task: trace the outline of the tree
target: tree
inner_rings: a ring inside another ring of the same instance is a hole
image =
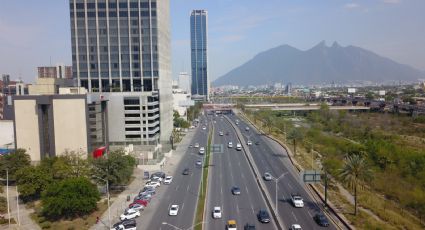
[[[17,149],[16,151],[6,155],[0,157],[0,170],[1,176],[2,178],[6,178],[6,172],[8,169],[9,176],[9,180],[15,180],[15,173],[20,169],[29,166],[31,162],[30,156],[27,154],[25,149]]]
[[[40,197],[41,193],[45,190],[47,186],[53,182],[53,179],[51,174],[40,166],[28,166],[22,168],[16,172],[16,181],[18,186],[18,190],[22,199],[26,201],[37,199]]]
[[[354,215],[357,215],[357,192],[358,186],[361,182],[370,178],[371,172],[368,166],[364,157],[360,154],[352,154],[347,156],[345,160],[344,165],[340,172],[340,177],[343,182],[347,184],[348,187],[354,190],[354,202],[355,204]]]
[[[77,178],[69,178],[59,182],[50,184],[42,195],[42,213],[47,217],[51,219],[68,218],[73,218],[89,214],[97,208],[97,201],[101,198],[96,186],[91,183],[87,178],[79,177]]]
[[[294,151],[294,156],[296,153],[296,146],[297,142],[302,140],[304,139],[304,135],[303,134],[299,129],[295,128],[294,128],[290,130],[287,136],[287,139],[293,141]]]
[[[51,174],[54,179],[59,180],[74,177],[88,177],[90,173],[90,169],[89,165],[88,160],[83,158],[82,154],[74,152],[66,152],[62,155],[53,157],[49,157],[42,159],[40,166],[45,170]]]
[[[136,164],[135,158],[129,155],[125,155],[122,149],[116,151],[112,151],[103,157],[91,160],[92,166],[92,174],[103,179],[108,180],[109,185],[120,185],[129,181],[133,173],[133,170]],[[95,178],[100,184],[104,182]]]
[[[271,132],[272,126],[273,128],[273,123],[274,123],[271,117],[270,116],[266,116],[264,120],[264,123],[265,125],[268,129],[268,134],[272,133]]]

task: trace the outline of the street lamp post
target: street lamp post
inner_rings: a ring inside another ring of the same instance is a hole
[[[276,206],[275,204],[276,212],[276,216],[278,216],[278,197],[277,188],[277,184],[280,179],[284,178],[285,175],[289,173],[287,172],[285,172],[277,178],[273,179],[275,180],[275,198]]]
[[[111,229],[111,221],[110,206],[110,197],[109,188],[109,184],[108,180],[93,175],[93,177],[94,177],[101,180],[106,182],[107,195],[108,205],[108,215],[109,229]]]

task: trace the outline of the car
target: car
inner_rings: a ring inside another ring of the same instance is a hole
[[[233,148],[233,143],[232,142],[228,142],[228,148]]]
[[[202,155],[205,153],[205,148],[203,147],[202,146],[199,150],[199,154]]]
[[[134,219],[131,219],[127,220],[121,221],[117,223],[112,226],[111,230],[136,230],[136,221]]]
[[[252,141],[247,141],[247,145],[249,146],[252,145]]]
[[[260,145],[260,143],[261,142],[257,141],[256,140],[255,145]]]
[[[158,177],[164,179],[166,175],[165,174],[164,172],[153,172],[155,173],[151,174],[151,178],[150,176],[151,179],[155,177]]]
[[[204,126],[203,125],[202,130],[206,130],[206,126]]]
[[[263,176],[264,180],[267,181],[271,181],[272,179],[272,177],[270,173],[269,172],[265,172]]]
[[[144,206],[147,207],[149,202],[147,200],[143,200],[139,199],[137,201],[136,199],[133,203],[133,204],[137,204],[135,203],[140,204]]]
[[[151,195],[147,194],[148,195],[137,195],[133,200],[133,201],[140,200],[145,200],[149,202],[150,202],[152,198],[151,199]]]
[[[152,181],[157,181],[162,182],[163,180],[163,178],[156,175],[155,175],[149,179]]]
[[[197,148],[199,148],[199,143],[195,143],[194,147]]]
[[[259,211],[257,215],[258,219],[261,223],[269,223],[270,221],[270,216],[268,212],[266,212],[268,211],[263,209]]]
[[[213,217],[214,219],[221,218],[222,218],[222,214],[221,207],[217,206],[216,205],[213,209]]]
[[[232,194],[235,195],[240,195],[241,193],[241,191],[239,187],[235,186],[233,186],[231,190]]]
[[[184,175],[189,175],[190,171],[189,168],[185,168],[182,173]]]
[[[226,132],[227,137],[229,134],[229,132]]]
[[[169,210],[169,215],[172,216],[177,216],[179,209],[179,205],[171,205],[170,209]]]
[[[129,205],[129,208],[139,211],[142,210],[144,210],[145,206],[141,204],[137,203],[133,203]]]
[[[244,226],[244,230],[255,230],[256,228],[254,224],[248,223]]]
[[[153,182],[147,182],[145,186],[146,187],[150,187],[155,188],[160,187],[160,183],[159,182],[155,182],[151,181]]]
[[[298,224],[292,224],[290,229],[293,230],[302,230],[301,226]]]
[[[223,136],[224,134],[221,130],[219,133],[219,136]]]
[[[327,217],[323,214],[321,213],[317,213],[313,218],[318,225],[323,227],[327,227],[329,226],[329,222]]]
[[[236,121],[236,125],[239,125],[239,123],[240,122]]]
[[[227,230],[237,230],[237,224],[235,220],[228,220],[227,225]]]
[[[132,210],[134,209],[130,209],[126,211],[120,216],[120,220],[124,220],[133,219],[140,216],[140,211]]]
[[[246,127],[245,130],[248,131],[251,129],[248,127]]]
[[[195,164],[197,165],[195,166],[202,166],[202,161],[201,160],[197,160]]]
[[[241,151],[242,149],[242,147],[240,143],[237,143],[236,145],[236,149],[237,151]]]
[[[144,194],[148,194],[155,195],[156,193],[156,192],[155,188],[151,187],[144,187],[139,193],[139,195]]]
[[[167,176],[164,180],[163,184],[167,185],[171,184],[173,177],[171,176]]]
[[[300,207],[298,208],[304,207],[304,205],[303,200],[301,196],[297,194],[291,194],[291,200],[294,207]]]
[[[193,146],[191,143],[188,147],[188,148],[192,148]]]

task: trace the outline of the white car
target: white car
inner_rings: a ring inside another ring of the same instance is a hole
[[[252,145],[252,141],[247,141],[247,145],[249,146]]]
[[[177,216],[179,209],[179,205],[171,205],[170,209],[169,210],[169,215],[172,216]]]
[[[205,148],[203,147],[202,146],[199,150],[199,154],[201,154],[201,155],[205,153]]]
[[[163,178],[162,177],[154,176],[152,178],[151,176],[151,181],[158,181],[162,182]]]
[[[170,184],[171,184],[173,177],[171,176],[167,176],[164,180],[163,184],[169,185]]]
[[[219,136],[223,136],[224,134],[221,130],[219,133]]]
[[[302,230],[301,226],[298,224],[292,224],[291,229],[292,230]]]
[[[240,143],[237,143],[236,148],[236,150],[241,151],[242,149],[242,147]]]
[[[202,129],[205,130],[206,130],[206,126],[203,126]]]
[[[216,206],[216,207],[213,208],[213,218],[215,219],[222,218],[222,214],[221,207]]]
[[[133,219],[140,216],[140,211],[134,210],[135,209],[130,209],[126,211],[120,216],[120,220],[124,220]]]
[[[197,160],[195,164],[197,165],[195,166],[202,166],[202,160]]]
[[[194,147],[197,148],[199,148],[199,143],[195,143]]]
[[[249,131],[249,127],[246,127],[245,130],[248,131]]]
[[[233,148],[233,143],[232,142],[228,142],[228,148]]]
[[[291,199],[294,206],[295,207],[300,207],[298,208],[304,207],[304,205],[302,197],[300,195],[292,194],[291,195]]]
[[[155,188],[160,187],[160,183],[158,182],[150,182],[146,183],[145,187],[150,187]]]
[[[271,181],[273,179],[270,173],[269,172],[265,172],[263,176],[264,180],[267,181]]]

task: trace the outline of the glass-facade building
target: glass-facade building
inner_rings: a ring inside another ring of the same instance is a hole
[[[195,99],[209,100],[209,90],[208,67],[208,48],[207,44],[208,40],[207,25],[208,27],[208,12],[205,10],[193,10],[190,17],[191,46],[191,64],[192,80],[191,91],[192,97]]]
[[[71,37],[72,48],[73,77],[78,82],[78,86],[86,88],[89,93],[98,93],[110,98],[109,107],[114,109],[108,115],[111,124],[109,126],[117,135],[111,134],[109,142],[126,145],[131,144],[150,144],[160,141],[169,141],[172,127],[172,100],[170,46],[169,0],[70,0]],[[127,105],[128,101],[139,101],[135,105]]]

